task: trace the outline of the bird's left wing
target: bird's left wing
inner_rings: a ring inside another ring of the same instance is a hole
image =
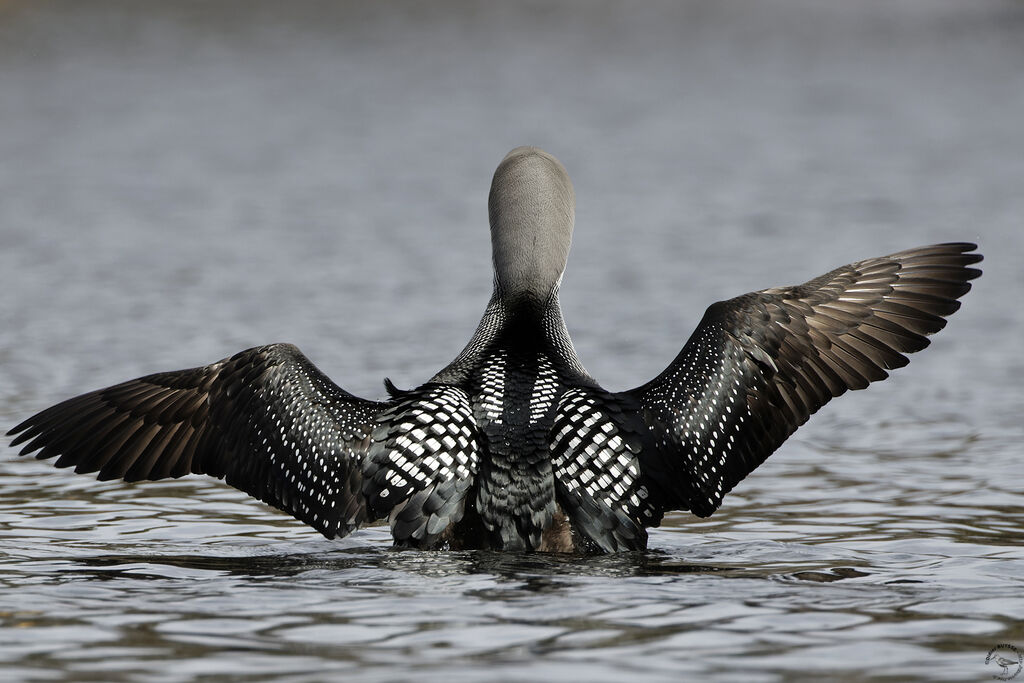
[[[928,246],[849,264],[799,286],[767,289],[713,304],[676,359],[655,379],[619,396],[637,402],[649,430],[649,445],[639,453],[642,481],[652,499],[662,510],[685,509],[706,517],[718,509],[724,495],[771,454],[821,406],[850,389],[861,389],[888,376],[886,371],[907,364],[904,354],[921,350],[930,342],[924,337],[941,329],[980,270],[968,267],[982,259],[974,244],[955,243]]]
[[[55,464],[82,473],[98,472],[98,479],[153,480],[199,473],[212,475],[316,528],[328,538],[345,535],[379,512],[369,511],[363,492],[363,466],[376,416],[386,405],[358,398],[336,386],[293,345],[278,344],[248,349],[209,366],[151,375],[66,400],[27,419],[8,433],[17,435],[11,445],[26,443],[20,454],[36,452],[39,459],[59,456]]]

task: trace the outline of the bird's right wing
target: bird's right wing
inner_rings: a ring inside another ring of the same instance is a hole
[[[227,483],[309,524],[329,538],[349,533],[366,520],[383,514],[369,506],[363,492],[363,467],[377,416],[387,405],[359,399],[336,386],[293,345],[278,344],[249,349],[212,365],[151,375],[72,398],[32,416],[8,432],[17,435],[11,445],[27,442],[20,454],[36,452],[39,459],[59,456],[55,464],[81,473],[98,472],[98,479],[153,480],[199,473],[226,479]]]
[[[968,267],[982,259],[974,244],[957,243],[928,246],[849,264],[798,286],[767,289],[713,304],[676,359],[656,379],[619,396],[638,403],[653,443],[638,454],[645,488],[662,510],[687,509],[700,516],[708,516],[719,506],[724,495],[771,454],[816,411],[834,397],[888,377],[886,370],[901,367],[909,361],[903,354],[921,350],[929,344],[926,336],[941,329],[980,270]]]

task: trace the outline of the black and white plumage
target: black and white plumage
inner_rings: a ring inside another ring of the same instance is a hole
[[[494,176],[489,202],[495,276],[494,293],[474,337],[454,361],[417,389],[401,392],[389,384],[390,399],[379,403],[355,397],[336,386],[291,344],[253,348],[206,367],[152,375],[73,398],[38,413],[10,430],[23,451],[104,479],[152,480],[198,473],[213,475],[333,537],[346,535],[366,522],[387,519],[397,546],[559,551],[645,549],[648,527],[657,525],[666,511],[686,509],[701,517],[713,514],[729,491],[831,398],[882,379],[929,343],[926,337],[942,328],[980,271],[969,266],[982,260],[972,243],[939,244],[849,264],[799,286],[766,289],[712,305],[676,359],[652,381],[626,392],[607,392],[580,366],[562,319],[557,295],[571,240],[575,198],[567,173],[555,158],[536,148],[518,148],[505,157]]]

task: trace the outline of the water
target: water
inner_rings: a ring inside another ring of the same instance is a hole
[[[828,405],[706,520],[670,515],[644,554],[594,558],[392,551],[380,527],[332,542],[217,482],[196,478],[142,485],[102,483],[4,452],[0,464],[0,677],[11,680],[499,680],[990,680],[987,652],[1001,642],[1024,648],[1024,361],[1019,348],[1024,332],[1024,4],[1015,0],[863,2],[443,4],[8,2],[0,6],[0,424],[10,425],[61,398],[146,373],[207,363],[254,344],[291,340],[349,391],[380,398],[385,374],[404,387],[424,380],[462,348],[490,292],[485,196],[493,167],[516,144],[540,144],[562,158],[577,185],[577,231],[562,294],[566,318],[583,362],[609,389],[629,388],[655,375],[674,356],[709,302],[756,288],[799,282],[850,260],[942,240],[978,240],[986,256],[984,276],[931,348],[888,381]]]

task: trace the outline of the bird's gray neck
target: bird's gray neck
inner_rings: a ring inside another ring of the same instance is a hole
[[[574,191],[567,172],[556,158],[537,148],[521,147],[511,151],[496,169],[488,199],[495,281],[495,297],[510,306],[529,300],[543,306],[557,296],[557,291],[568,256],[574,220]]]
[[[594,382],[579,362],[564,322],[557,297],[552,297],[541,307],[525,298],[511,304],[494,294],[474,334],[462,352],[447,366],[435,375],[430,381],[435,383],[464,384],[471,379],[481,363],[498,350],[535,358],[542,353],[552,361],[562,376],[581,384],[590,384]]]
[[[497,348],[521,354],[549,354],[561,373],[580,382],[592,382],[577,360],[562,319],[558,298],[558,289],[569,251],[574,219],[574,190],[565,169],[556,158],[537,148],[521,147],[511,151],[496,169],[489,197],[489,210],[494,270],[494,293],[475,334],[459,356],[433,378],[432,382],[459,384],[468,381],[480,361]]]

